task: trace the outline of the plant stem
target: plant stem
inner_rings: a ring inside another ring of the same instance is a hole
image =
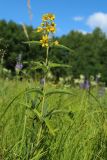
[[[47,47],[46,50],[46,57],[45,64],[47,68],[47,71],[45,72],[44,81],[43,90],[43,94],[42,105],[42,109],[41,114],[43,115],[44,110],[45,96],[45,89],[46,81],[48,70],[48,57],[49,51],[49,47]]]
[[[48,70],[48,57],[49,51],[49,47],[47,47],[46,50],[46,55],[45,64],[47,68],[47,72],[46,70],[44,77],[44,81],[43,88],[42,87],[43,91],[42,104],[41,111],[41,115],[43,118],[44,111],[45,97],[45,89],[46,81]],[[41,124],[39,132],[39,134],[37,142],[39,143],[39,141],[40,141],[43,127],[42,125],[44,124]]]
[[[49,47],[47,47],[46,50],[46,61],[45,61],[47,68],[48,66],[48,59]]]

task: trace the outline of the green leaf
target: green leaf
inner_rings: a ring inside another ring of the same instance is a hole
[[[55,89],[51,91],[48,91],[45,95],[45,96],[49,96],[55,94],[66,94],[74,96],[76,96],[76,95],[68,91],[64,90]]]
[[[43,93],[40,89],[36,88],[31,88],[33,89],[28,89],[21,92],[16,96],[7,104],[6,108],[0,118],[1,121],[2,119],[11,106],[14,101],[22,95],[26,93],[36,92],[42,95],[43,95]]]
[[[49,62],[49,68],[62,67],[72,67],[70,65],[62,64],[55,63]]]
[[[31,106],[27,104],[21,103],[18,104],[25,106],[27,109],[31,109]]]
[[[52,45],[57,48],[61,48],[67,50],[71,52],[74,52],[74,50],[70,49],[70,48],[60,44],[56,45]]]
[[[56,129],[53,129],[53,128],[49,122],[49,120],[47,119],[45,119],[45,123],[51,135],[52,134],[54,137]]]
[[[26,61],[23,61],[23,64],[28,64],[30,62]]]
[[[39,149],[38,151],[36,150],[34,154],[33,158],[30,159],[32,160],[39,160],[46,154],[46,150],[44,153],[43,150],[44,149]]]
[[[24,42],[22,43],[29,44],[34,44],[41,45],[40,41],[26,41],[28,42]]]
[[[42,116],[41,115],[36,108],[33,110],[36,115],[40,121],[42,118]]]
[[[39,62],[31,61],[29,62],[25,61],[22,63],[26,64],[30,64],[35,65],[33,64],[38,65],[44,64],[42,63],[38,61]]]
[[[69,112],[70,111],[64,110],[53,109],[47,113],[46,116],[47,117],[51,116],[55,114],[59,114],[63,113],[64,114],[68,114]]]
[[[33,70],[42,69],[43,71],[47,71],[47,68],[45,64],[40,62],[37,62],[31,61],[29,62],[24,62],[24,64],[27,64],[32,65],[29,69],[29,70]]]

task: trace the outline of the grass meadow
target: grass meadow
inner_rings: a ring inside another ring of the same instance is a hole
[[[58,6],[58,3],[54,6],[52,2],[45,2],[39,7],[37,4],[37,11],[34,18],[36,26],[40,22],[38,27],[34,27],[32,19],[33,17],[30,0],[27,0],[28,13],[32,22],[29,23],[25,15],[26,8],[24,10],[22,2],[19,7],[22,19],[25,16],[25,20],[20,20],[20,16],[18,9],[17,11],[18,5],[15,1],[12,5],[16,4],[16,8],[12,7],[12,8],[6,6],[6,15],[16,16],[16,22],[7,17],[6,20],[0,20],[0,160],[107,160],[107,62],[107,36],[105,28],[106,28],[107,14],[102,12],[96,12],[97,10],[91,15],[86,14],[81,17],[78,13],[74,14],[74,10],[79,12],[80,4],[76,2],[76,9],[72,9],[72,4],[68,3],[68,7],[63,4],[65,2]],[[45,7],[51,7],[58,7],[55,12],[57,16],[59,11],[58,29],[56,23],[56,15],[50,12],[42,14],[45,12]],[[16,24],[20,21],[24,21],[30,26],[23,24]],[[65,8],[65,12],[61,12],[58,10]],[[41,23],[38,18],[41,14],[42,11]],[[76,30],[76,27],[77,22],[80,22],[80,28],[78,24]],[[87,1],[88,11],[89,9],[89,5]],[[67,19],[67,13],[69,13]],[[6,21],[7,19],[12,21]],[[71,26],[71,32],[69,29]],[[85,3],[83,7],[84,10]],[[82,25],[84,26],[82,30]]]
[[[0,160],[106,160],[107,158],[107,98],[106,100],[107,94],[106,92],[105,95],[101,96],[98,95],[98,88],[93,89],[89,91],[80,89],[77,87],[67,87],[63,85],[53,85],[49,83],[46,84],[46,88],[47,92],[44,101],[43,115],[41,115],[41,109],[42,105],[41,102],[42,96],[40,90],[41,90],[40,85],[38,82],[23,80],[22,82],[13,80],[5,80],[5,81],[1,79],[0,82],[0,140]]]

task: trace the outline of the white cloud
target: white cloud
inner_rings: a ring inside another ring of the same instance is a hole
[[[77,16],[72,18],[74,19],[72,20],[77,21],[81,21],[85,18],[81,16]]]
[[[95,13],[89,16],[88,21],[87,19],[87,24],[90,28],[95,29],[93,28],[99,27],[105,32],[107,32],[107,13],[100,12],[96,12],[98,13]]]

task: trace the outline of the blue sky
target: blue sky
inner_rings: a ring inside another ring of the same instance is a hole
[[[37,27],[40,24],[41,20],[42,14],[49,12],[55,13],[56,17],[57,31],[57,35],[59,36],[63,34],[67,34],[70,30],[77,30],[81,31],[85,34],[87,32],[91,32],[95,27],[99,26],[103,31],[107,32],[107,0],[31,0],[31,4],[33,16],[32,21],[30,20],[28,12],[27,4],[26,0],[0,0],[0,19],[4,19],[8,21],[12,20],[18,23],[24,23],[29,25],[33,25],[33,27]]]

